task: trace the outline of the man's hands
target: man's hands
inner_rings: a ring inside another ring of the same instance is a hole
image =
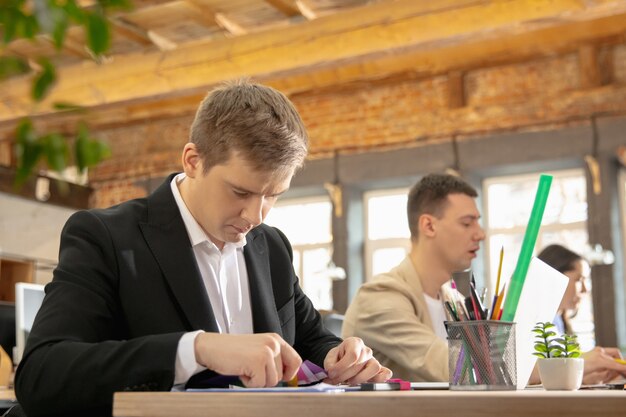
[[[621,354],[618,348],[613,348],[595,347],[593,350],[583,353],[582,357],[585,361],[583,383],[588,384],[606,383],[619,376],[626,376],[626,365],[618,363],[613,359],[621,359]]]
[[[201,333],[195,338],[194,346],[196,361],[201,365],[222,375],[237,375],[246,387],[273,387],[280,381],[289,381],[295,376],[301,364],[302,360],[296,351],[278,335],[274,333],[239,335],[212,333]],[[324,367],[328,374],[326,382],[334,384],[345,383],[353,385],[368,381],[383,382],[390,378],[392,374],[388,368],[382,367],[372,355],[372,351],[359,338],[351,337],[329,351],[324,362]]]
[[[329,377],[324,381],[332,384],[345,383],[353,385],[369,381],[376,382],[383,382],[391,378],[392,372],[388,368],[381,366],[379,362],[372,356],[372,350],[364,344],[360,338],[350,337],[344,340],[340,345],[335,347],[329,351],[324,361],[324,367]]]
[[[278,335],[274,333],[239,335],[212,333],[200,333],[195,340],[194,346],[196,361],[207,368],[223,375],[237,375],[246,387],[269,387],[274,386],[280,381],[289,381],[295,376],[301,364],[302,360],[296,351]]]

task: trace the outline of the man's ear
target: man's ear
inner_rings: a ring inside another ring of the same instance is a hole
[[[200,155],[197,150],[196,145],[192,143],[187,143],[184,147],[182,155],[182,163],[183,169],[187,177],[194,178],[198,175],[202,173],[203,168],[202,159]]]
[[[429,214],[422,214],[418,220],[419,234],[422,235],[431,237],[435,235],[435,226],[436,218]]]

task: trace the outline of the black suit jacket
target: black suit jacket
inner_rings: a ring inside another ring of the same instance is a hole
[[[31,332],[25,354],[17,371],[15,385],[17,398],[28,415],[110,415],[114,392],[128,390],[170,390],[173,384],[178,341],[185,332],[201,329],[217,333],[217,326],[183,221],[170,188],[171,175],[155,192],[145,199],[133,200],[108,209],[76,212],[67,222],[62,232],[59,260],[52,282],[46,286],[46,295]],[[275,332],[282,336],[302,357],[321,365],[328,351],[341,341],[322,327],[320,316],[300,288],[292,266],[292,252],[287,238],[277,229],[261,225],[248,233],[244,254],[249,280],[254,332]]]

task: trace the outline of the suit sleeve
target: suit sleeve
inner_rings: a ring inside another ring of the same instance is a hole
[[[447,343],[436,335],[429,325],[423,321],[403,289],[391,282],[362,286],[347,313],[344,328],[344,335],[355,335],[362,338],[367,345],[377,352],[391,361],[403,371],[412,381],[448,381],[448,350]]]
[[[169,390],[173,384],[176,349],[182,333],[171,333],[129,338],[127,328],[117,292],[119,278],[117,261],[110,233],[104,223],[91,212],[78,212],[69,219],[61,235],[59,262],[52,282],[46,286],[46,295],[29,337],[25,354],[18,368],[15,381],[16,396],[28,416],[66,413],[77,409],[88,410],[89,415],[111,414],[113,392],[128,390]]]

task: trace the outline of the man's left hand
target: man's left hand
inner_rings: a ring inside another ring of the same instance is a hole
[[[383,382],[391,378],[392,374],[391,370],[381,365],[372,355],[372,350],[364,344],[360,338],[354,337],[350,337],[345,339],[342,343],[329,351],[324,361],[324,367],[329,377],[324,381],[333,384],[346,383],[352,385],[356,385],[365,382]]]

